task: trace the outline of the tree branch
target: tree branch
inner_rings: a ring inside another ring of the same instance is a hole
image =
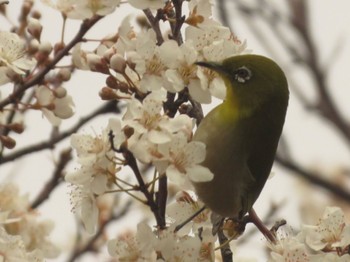
[[[63,178],[62,173],[64,169],[68,163],[72,158],[71,153],[71,148],[62,151],[60,155],[60,158],[57,165],[55,170],[51,178],[43,188],[37,197],[33,202],[31,206],[32,210],[36,208],[46,200],[48,199],[53,190],[57,187],[60,182],[61,184],[62,178]]]
[[[330,182],[320,176],[320,175],[304,169],[291,160],[289,159],[284,159],[278,155],[277,154],[275,159],[277,163],[281,165],[283,167],[291,171],[295,172],[295,174],[305,179],[309,182],[313,184],[323,188],[334,194],[334,195],[343,199],[346,201],[350,202],[350,193],[349,191],[342,188],[337,185]]]
[[[140,191],[143,193],[146,198],[147,202],[146,204],[149,206],[154,215],[157,222],[157,227],[158,225],[159,229],[164,229],[166,225],[165,220],[165,215],[164,217],[160,208],[154,199],[153,194],[151,194],[148,190],[147,186],[144,181],[138,167],[136,160],[134,156],[131,152],[126,149],[123,149],[123,154],[127,164],[133,171],[135,175],[138,182]]]
[[[61,50],[60,50],[48,65],[44,67],[32,78],[18,87],[14,92],[2,101],[0,103],[0,110],[4,108],[6,105],[17,102],[18,97],[28,89],[31,87],[40,83],[48,72],[65,56],[69,53],[69,52],[77,43],[81,41],[83,37],[90,28],[103,17],[99,16],[95,16],[90,19],[84,21],[81,25],[80,29],[75,37]]]
[[[81,126],[82,126],[92,119],[99,115],[107,113],[111,113],[115,112],[116,113],[121,112],[117,106],[117,102],[113,101],[112,102],[108,102],[93,112],[89,115],[82,118],[74,126],[67,130],[51,138],[46,141],[33,144],[10,154],[6,156],[0,157],[0,164],[1,164],[15,160],[21,157],[31,153],[36,152],[47,149],[54,148],[55,144],[66,138],[79,130]]]

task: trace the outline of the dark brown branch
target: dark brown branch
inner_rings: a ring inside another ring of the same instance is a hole
[[[223,262],[232,262],[233,260],[233,254],[230,248],[230,245],[227,238],[226,237],[223,231],[223,230],[220,229],[218,232],[218,237],[221,248],[220,249],[221,254]]]
[[[175,19],[175,23],[171,25],[172,33],[172,39],[176,41],[180,46],[183,42],[183,41],[181,33],[181,28],[185,20],[185,16],[182,16],[182,8],[183,0],[172,0],[174,6],[175,12],[175,16],[172,18]]]
[[[81,118],[79,122],[69,129],[46,141],[31,145],[12,153],[7,155],[0,158],[0,164],[12,161],[28,154],[40,151],[42,150],[54,148],[55,144],[68,137],[79,130],[81,126],[82,126],[92,119],[99,115],[107,113],[115,113],[119,112],[119,107],[118,109],[116,101],[106,103],[101,107],[87,116]]]
[[[153,194],[151,194],[148,190],[147,186],[144,181],[142,177],[142,175],[138,167],[136,160],[134,156],[131,152],[126,149],[123,149],[123,154],[127,164],[132,170],[134,173],[139,185],[139,190],[143,193],[146,198],[146,203],[150,208],[154,215],[159,229],[164,229],[166,225],[165,222],[165,217],[161,215],[161,210],[154,199]]]
[[[46,200],[47,200],[52,192],[62,181],[63,176],[62,173],[64,169],[68,163],[72,158],[71,154],[71,150],[70,148],[61,152],[59,160],[55,170],[52,176],[52,177],[43,188],[39,194],[33,202],[31,206],[32,210],[36,208]]]
[[[78,42],[82,41],[82,38],[91,27],[103,17],[96,16],[84,21],[81,25],[80,29],[75,37],[61,50],[60,50],[48,65],[42,68],[42,70],[38,72],[35,76],[26,82],[17,89],[9,96],[0,102],[0,110],[4,108],[7,104],[16,103],[21,94],[31,87],[40,83],[48,72],[65,56],[69,53],[69,52]]]
[[[143,11],[146,16],[148,20],[151,25],[152,28],[156,34],[157,40],[157,44],[160,45],[164,42],[164,41],[161,30],[159,24],[159,19],[156,17],[154,17],[150,9],[144,9]]]
[[[323,178],[320,175],[304,169],[291,160],[289,159],[285,159],[277,155],[275,161],[283,167],[291,171],[295,172],[295,174],[305,179],[309,182],[322,188],[327,190],[332,193],[336,196],[341,198],[348,202],[350,202],[350,192],[347,190],[342,188],[338,185],[332,183]]]
[[[67,261],[70,262],[76,261],[77,258],[84,254],[88,252],[96,252],[95,244],[100,240],[100,238],[104,236],[104,233],[107,226],[112,222],[120,219],[126,215],[130,209],[132,202],[133,201],[128,201],[120,211],[117,215],[113,215],[107,220],[103,221],[95,235],[81,248],[75,249]]]
[[[163,175],[159,178],[158,186],[157,199],[156,197],[158,208],[159,206],[159,213],[163,220],[165,221],[166,207],[168,195],[167,180],[167,176]]]

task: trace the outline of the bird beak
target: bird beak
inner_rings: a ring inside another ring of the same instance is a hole
[[[202,61],[204,62],[197,62],[195,63],[196,65],[205,67],[219,73],[225,74],[226,72],[223,66],[222,65],[222,64],[215,62],[206,62]]]

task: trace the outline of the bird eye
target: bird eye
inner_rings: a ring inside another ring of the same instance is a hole
[[[252,74],[251,70],[244,66],[239,68],[234,72],[234,78],[240,83],[244,83],[249,80],[252,76]]]

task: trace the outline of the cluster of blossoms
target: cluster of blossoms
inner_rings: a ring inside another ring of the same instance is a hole
[[[58,256],[59,252],[56,246],[53,245],[49,239],[49,235],[53,227],[53,222],[46,220],[42,221],[38,221],[39,216],[35,212],[30,210],[29,201],[28,196],[23,195],[19,195],[18,188],[12,184],[4,184],[0,186],[0,261],[42,261],[46,258],[54,258]]]
[[[191,189],[190,181],[203,182],[213,180],[213,175],[209,169],[200,165],[205,159],[206,149],[203,143],[192,140],[192,133],[196,120],[200,119],[200,113],[195,111],[197,103],[210,103],[213,97],[224,99],[226,91],[223,81],[216,73],[196,65],[196,61],[220,61],[231,56],[248,52],[245,44],[234,37],[228,28],[223,26],[212,18],[212,0],[187,0],[188,11],[182,24],[173,15],[175,8],[170,1],[156,0],[128,0],[130,5],[139,9],[158,10],[159,20],[166,20],[174,27],[171,37],[164,36],[158,27],[148,23],[138,31],[132,26],[131,17],[124,18],[116,34],[103,38],[94,50],[84,50],[84,43],[76,43],[71,51],[72,63],[69,67],[52,68],[33,89],[30,103],[20,103],[24,110],[31,109],[40,110],[53,126],[58,127],[63,120],[74,114],[74,101],[62,84],[70,79],[72,71],[78,69],[101,73],[106,76],[106,85],[100,90],[100,96],[103,100],[116,101],[125,107],[121,118],[112,117],[99,135],[76,133],[71,136],[71,146],[75,150],[79,166],[64,177],[72,186],[72,202],[88,233],[95,233],[100,221],[99,199],[107,195],[124,192],[143,203],[151,204],[158,183],[164,176],[182,190]],[[205,210],[179,231],[174,228],[204,205],[183,191],[176,195],[176,201],[165,207],[166,221],[162,228],[152,229],[145,223],[139,223],[136,233],[127,233],[109,241],[108,250],[111,255],[123,261],[215,261],[214,249],[216,238],[212,233],[209,211]],[[0,257],[33,260],[57,256],[57,250],[46,238],[52,227],[49,223],[37,222],[34,212],[28,212],[29,205],[26,197],[19,197],[17,191],[11,186],[0,187]],[[317,226],[304,226],[299,236],[281,238],[274,244],[270,244],[272,261],[345,261],[349,260],[350,227],[345,224],[343,212],[336,208],[329,208]],[[14,33],[0,32],[0,85],[12,82],[16,84],[27,83],[46,67],[65,47],[64,42],[54,45],[41,39],[42,26],[38,17],[29,17],[25,28],[30,36],[26,42]],[[107,15],[115,11],[121,0],[60,0],[56,1],[42,0],[47,4],[61,12],[64,18],[86,20]],[[0,111],[0,131],[7,129],[18,133],[23,131],[23,125],[7,124],[8,112],[5,108]],[[13,148],[16,142],[6,135],[0,135],[0,147]],[[154,175],[151,179],[139,171],[138,166],[141,162],[145,167],[154,166]],[[129,169],[123,170],[127,164],[135,174],[137,183],[132,180]],[[26,1],[29,9],[34,2]]]
[[[314,262],[318,261],[325,262],[335,261],[340,262],[350,261],[350,224],[346,223],[343,211],[338,207],[327,207],[316,225],[303,225],[300,232],[295,236],[285,236],[279,237],[278,241],[274,244],[269,244],[269,248],[271,249],[271,261],[306,261]]]
[[[136,233],[131,232],[127,232],[114,239],[109,240],[108,245],[108,250],[110,254],[122,261],[159,261],[160,258],[166,261],[182,261],[186,262],[195,261],[214,261],[215,257],[214,250],[216,238],[212,233],[209,211],[205,211],[198,216],[190,223],[186,225],[179,231],[175,232],[176,226],[185,220],[200,208],[203,204],[194,200],[190,195],[184,192],[179,192],[176,197],[176,201],[167,207],[167,215],[171,225],[167,228],[163,230],[153,230],[145,223],[140,223],[137,227]]]
[[[82,218],[89,232],[93,232],[96,226],[98,209],[92,207],[96,197],[114,190],[126,190],[120,184],[119,172],[125,162],[125,153],[129,152],[143,164],[153,164],[159,177],[166,175],[173,182],[182,188],[189,188],[189,181],[209,181],[214,177],[210,170],[200,165],[205,158],[205,144],[191,140],[194,121],[187,113],[191,110],[191,104],[185,102],[200,103],[210,103],[212,95],[222,99],[226,96],[224,82],[217,75],[194,64],[195,62],[204,60],[219,61],[230,56],[245,52],[245,45],[233,37],[230,31],[211,18],[211,4],[209,0],[189,1],[188,25],[185,29],[185,39],[183,43],[157,35],[153,29],[146,28],[137,33],[131,25],[130,16],[123,20],[116,35],[106,37],[94,51],[83,50],[81,44],[76,45],[72,53],[72,61],[76,68],[102,73],[107,76],[106,82],[107,86],[101,89],[100,95],[103,100],[118,100],[126,103],[126,110],[121,119],[111,119],[108,126],[100,137],[78,134],[72,136],[71,143],[77,152],[80,166],[76,171],[67,175],[66,180],[74,184],[79,192],[79,199],[80,214],[86,214],[85,210],[94,214]],[[146,1],[139,1],[131,4],[138,8],[142,8]],[[163,1],[152,1],[156,8],[164,7]],[[168,107],[169,96],[173,103],[178,103],[175,109]],[[117,141],[112,145],[110,138],[111,132]],[[157,179],[149,182],[154,184]],[[179,110],[180,114],[174,114]],[[114,128],[111,123],[115,123]]]

